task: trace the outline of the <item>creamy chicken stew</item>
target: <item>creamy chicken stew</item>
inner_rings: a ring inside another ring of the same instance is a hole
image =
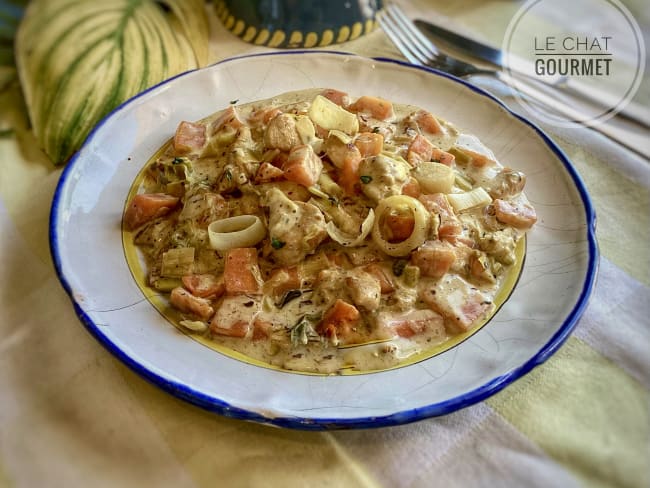
[[[372,96],[352,97],[333,88],[286,93],[270,100],[231,106],[200,122],[181,122],[173,138],[147,165],[135,185],[123,219],[124,229],[145,260],[148,285],[166,296],[178,326],[260,363],[288,370],[333,374],[350,368],[361,371],[387,369],[480,327],[495,311],[495,299],[523,258],[523,237],[536,221],[535,211],[523,193],[525,177],[521,172],[502,166],[476,138],[461,133],[453,125],[420,108],[398,104]]]

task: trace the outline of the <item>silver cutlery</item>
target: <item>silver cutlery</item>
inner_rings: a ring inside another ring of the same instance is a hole
[[[531,101],[546,108],[572,122],[577,123],[599,132],[645,158],[650,158],[650,149],[638,146],[630,141],[627,132],[611,125],[599,124],[590,124],[584,121],[584,113],[537,88],[532,85],[512,76],[504,71],[481,68],[441,52],[430,40],[423,35],[415,25],[395,3],[387,3],[379,18],[379,24],[387,36],[411,64],[426,66],[462,78],[467,78],[478,75],[490,76],[500,81],[524,95]]]
[[[418,18],[413,24],[428,38],[432,37],[448,44],[450,48],[454,49],[463,54],[488,63],[492,66],[508,70],[512,73],[523,76],[532,77],[530,73],[534,72],[534,66],[533,62],[521,58],[512,53],[506,53],[500,49],[497,49],[430,22]],[[579,98],[604,109],[613,107],[618,103],[610,94],[596,89],[592,86],[588,87],[572,78],[567,76],[539,77],[534,75],[533,79],[538,83],[544,83],[560,89],[567,94]],[[631,103],[616,114],[646,127],[650,129],[650,112],[639,105]]]

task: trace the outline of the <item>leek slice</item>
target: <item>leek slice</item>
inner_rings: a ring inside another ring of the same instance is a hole
[[[326,230],[329,236],[338,243],[346,247],[356,247],[362,245],[373,227],[375,220],[374,210],[370,209],[368,214],[361,225],[359,236],[352,236],[342,231],[331,221],[327,223]]]
[[[259,217],[252,215],[241,215],[212,222],[208,227],[208,231],[211,248],[220,251],[224,251],[235,248],[250,247],[260,242],[266,236],[266,230],[262,222]]]
[[[484,206],[492,202],[492,199],[488,193],[481,187],[476,188],[467,192],[455,194],[448,194],[447,199],[454,209],[456,213],[478,206]]]
[[[449,193],[452,189],[455,179],[455,175],[452,168],[443,164],[435,162],[421,162],[413,171],[413,175],[419,183],[421,188],[428,193]]]
[[[377,246],[385,253],[390,256],[396,257],[405,256],[411,251],[424,243],[427,237],[429,229],[430,214],[420,201],[414,198],[404,195],[393,195],[380,201],[376,208],[376,214],[375,223],[372,230],[372,237]],[[409,237],[403,241],[392,243],[385,239],[382,234],[383,217],[387,214],[394,212],[400,213],[406,209],[413,215],[414,221],[414,226],[413,231]]]
[[[162,258],[161,275],[164,277],[180,277],[192,273],[195,251],[194,247],[171,248],[166,252],[164,252]]]
[[[359,126],[358,120],[356,115],[348,111],[331,101],[321,95],[317,95],[312,102],[309,109],[309,116],[314,123],[327,130],[339,130],[347,134],[352,135],[359,131]]]

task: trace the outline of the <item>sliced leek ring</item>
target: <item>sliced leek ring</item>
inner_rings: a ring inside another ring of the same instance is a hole
[[[404,195],[393,195],[381,200],[375,210],[376,217],[372,232],[372,238],[376,245],[385,253],[390,256],[397,257],[406,256],[411,251],[424,243],[428,234],[430,217],[430,214],[420,201],[414,198]],[[394,210],[400,212],[406,209],[411,212],[414,218],[414,226],[413,231],[409,237],[402,241],[394,243],[387,241],[382,234],[382,224],[384,219],[384,215]]]
[[[374,211],[370,209],[368,214],[361,226],[361,230],[359,236],[352,236],[342,231],[331,221],[327,223],[326,230],[329,236],[340,245],[347,247],[356,247],[362,245],[366,238],[373,228],[375,217]]]
[[[492,202],[492,199],[488,193],[481,187],[477,187],[470,191],[462,193],[447,194],[447,198],[457,214],[465,210],[478,206],[485,206]]]
[[[224,251],[235,248],[250,247],[260,242],[266,236],[266,230],[263,223],[257,216],[251,215],[243,215],[222,219],[212,222],[208,227],[208,231],[211,248],[220,251]]]

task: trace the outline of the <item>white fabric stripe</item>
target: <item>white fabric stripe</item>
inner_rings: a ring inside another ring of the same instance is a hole
[[[490,488],[496,487],[559,488],[569,488],[581,486],[579,481],[567,470],[548,456],[538,447],[496,413],[492,413],[431,465],[428,470],[422,470],[417,479],[407,488],[430,488],[434,479],[434,486],[449,488],[481,487]]]
[[[428,467],[432,465],[466,437],[492,412],[486,404],[480,404],[443,417],[423,421],[407,425],[367,431],[347,431],[333,433],[334,438],[340,442],[344,449],[370,471],[371,475],[387,487],[409,487],[416,481],[415,477],[420,473],[429,471]],[[432,450],[433,445],[436,449]]]
[[[598,280],[588,308],[575,331],[575,335],[593,348],[613,361],[648,388],[650,387],[650,288],[638,282],[605,258],[601,257]]]
[[[333,434],[348,453],[369,470],[371,474],[385,486],[393,488],[429,488],[433,486],[456,487],[518,487],[522,486],[546,488],[561,487],[576,487],[580,484],[567,470],[550,458],[538,447],[496,413],[485,402],[444,417],[426,420],[414,424],[371,431],[341,432]]]

